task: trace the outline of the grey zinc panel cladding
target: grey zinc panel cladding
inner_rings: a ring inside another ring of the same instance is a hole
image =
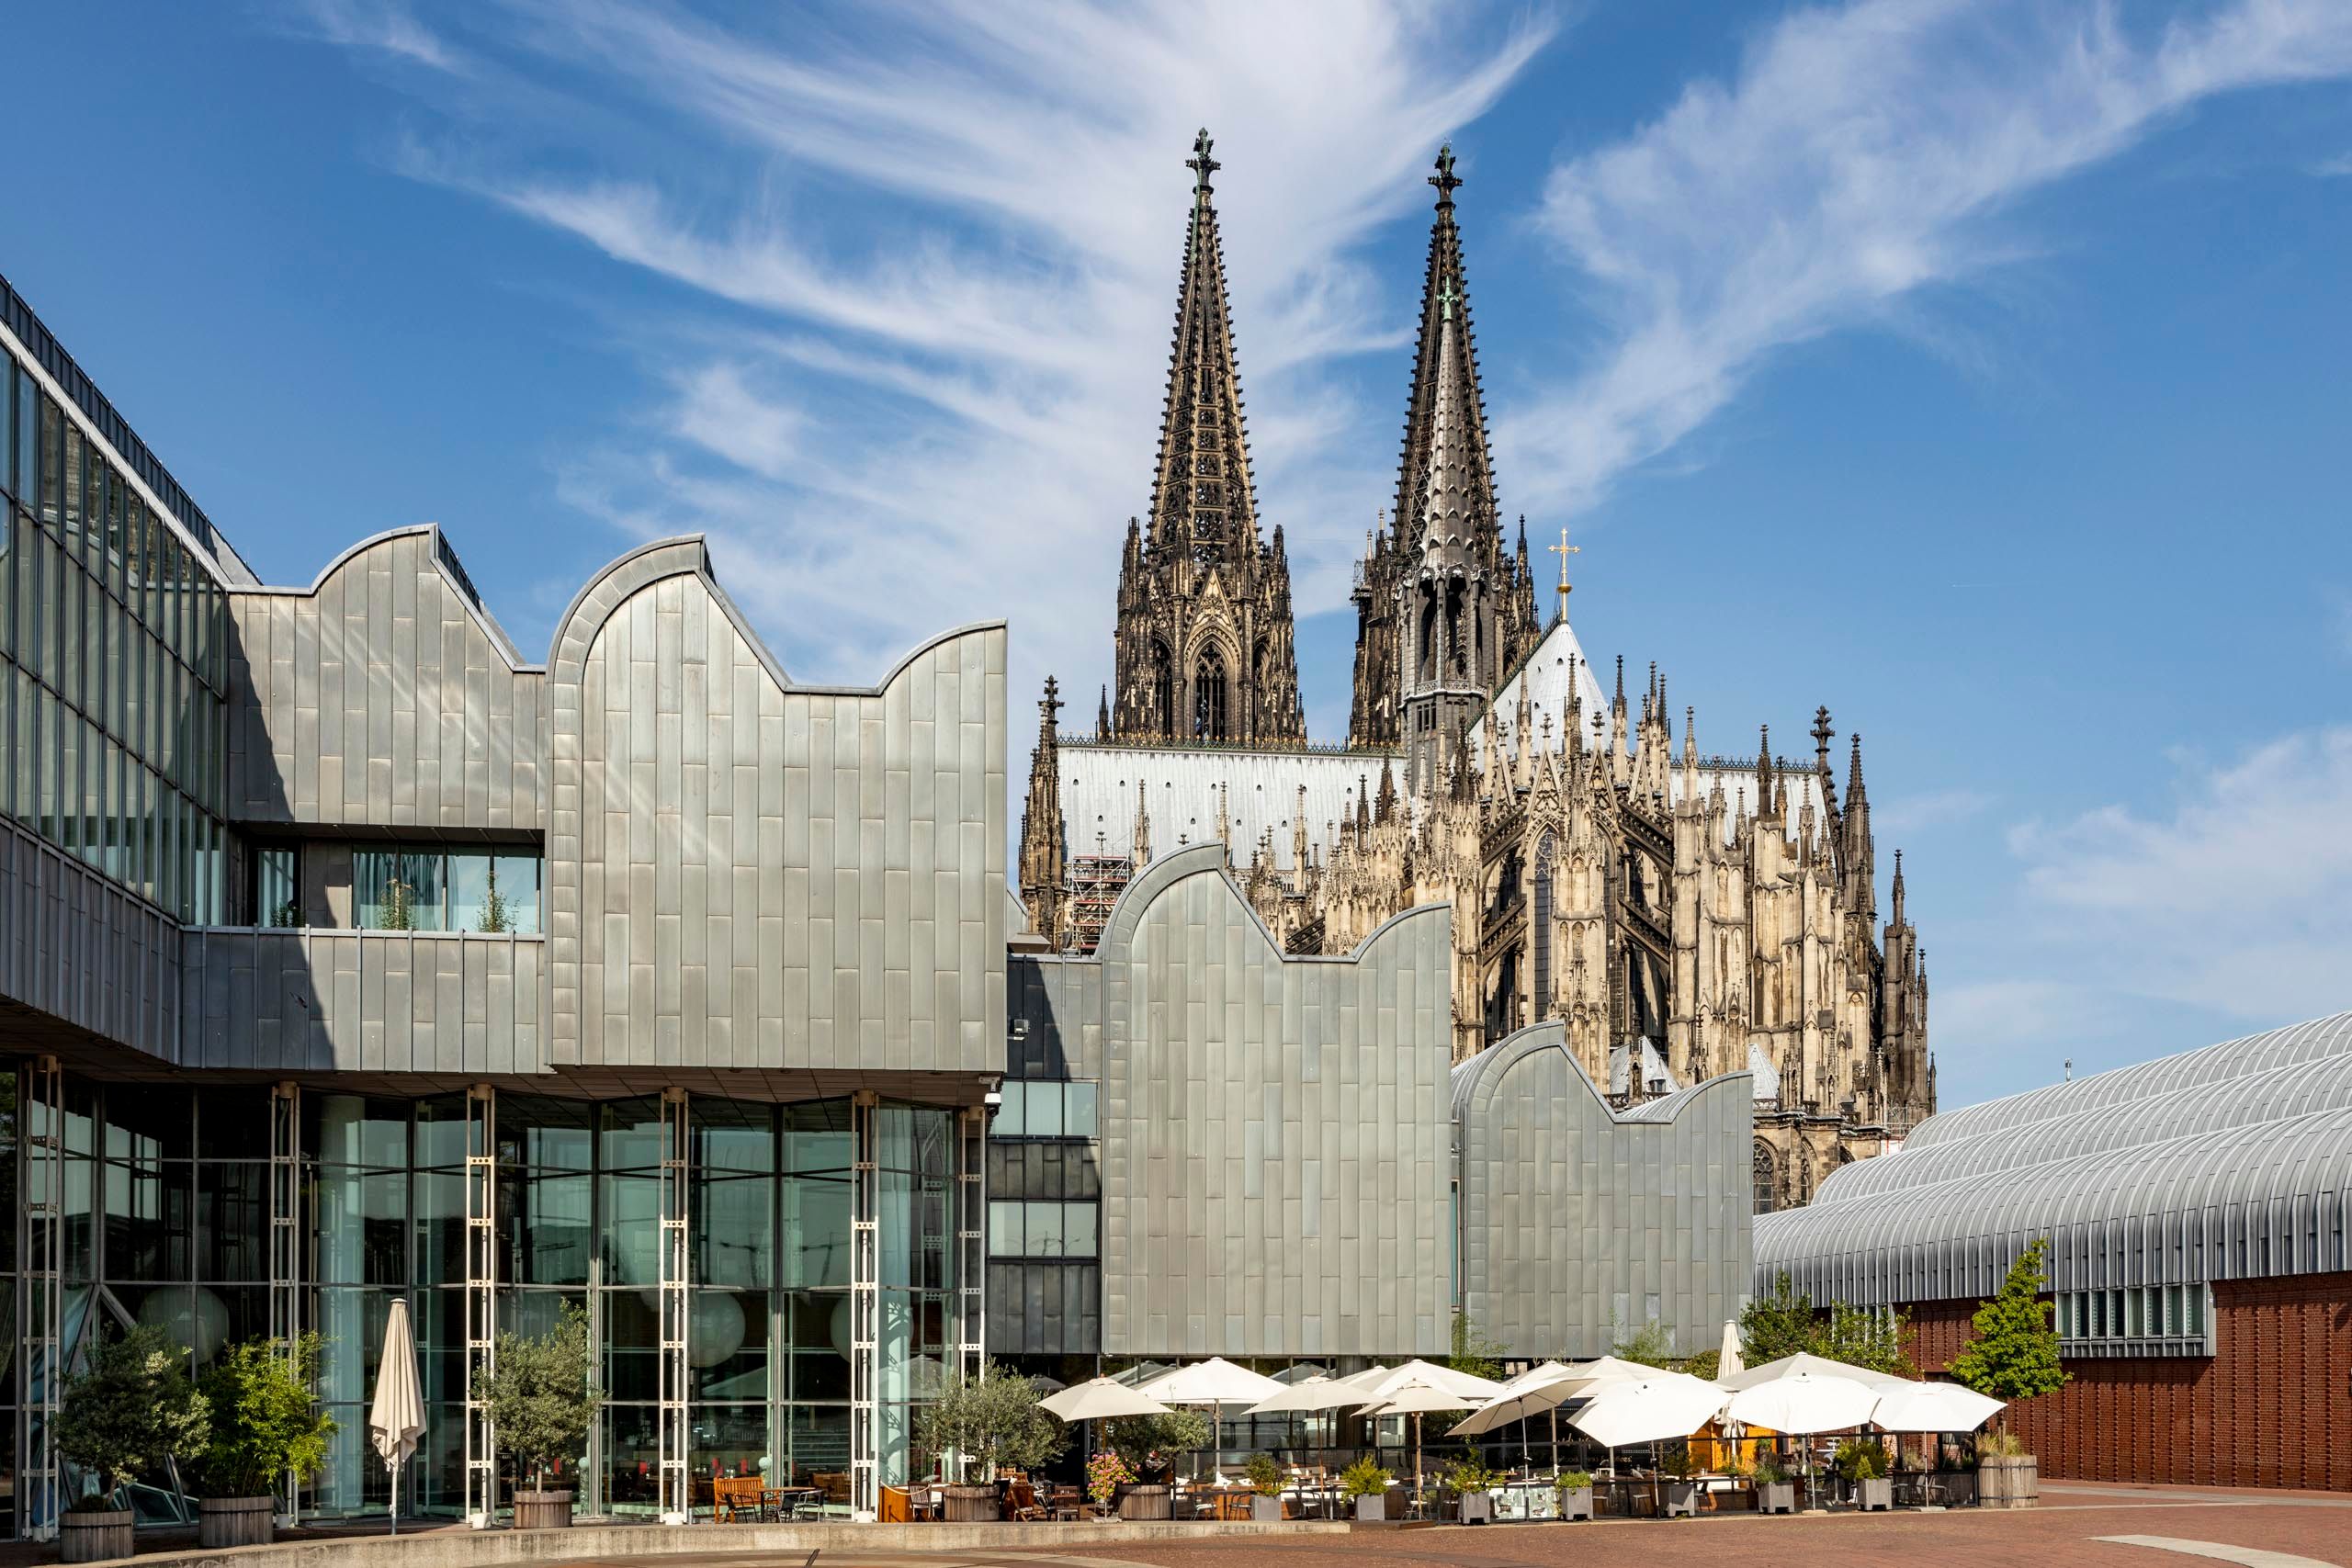
[[[1332,1348],[1390,1356],[1442,1352],[1448,1333],[1446,1120],[1449,1019],[1442,1009],[1449,914],[1434,907],[1398,917],[1348,959],[1292,959],[1280,953],[1224,872],[1221,848],[1202,845],[1151,863],[1124,896],[1094,958],[1014,960],[1015,981],[1031,1009],[1027,1050],[1064,1062],[1072,1077],[1099,1077],[1102,1159],[1102,1350],[1119,1355],[1298,1355]]]
[[[842,691],[786,683],[712,581],[700,543],[652,545],[618,561],[582,594],[560,630],[548,680],[549,970],[557,1011],[580,1010],[578,1032],[555,1047],[562,1063],[989,1071],[1001,1060],[1004,869],[1003,814],[985,807],[1005,786],[1001,626],[956,632],[917,652],[876,691]],[[892,774],[905,775],[906,813],[892,814]],[[947,726],[911,722],[923,706],[956,716]],[[916,802],[945,802],[946,811],[919,816]],[[580,821],[577,851],[568,841],[574,809]]]
[[[1686,1354],[1713,1345],[1747,1292],[1752,1247],[1746,1168],[1752,1140],[1748,1076],[1731,1074],[1684,1092],[1669,1115],[1615,1117],[1564,1046],[1557,1021],[1521,1031],[1466,1062],[1455,1072],[1453,1106],[1459,1121],[1463,1302],[1473,1321],[1518,1357],[1587,1357],[1606,1352],[1619,1328],[1634,1326],[1656,1295],[1659,1320]]]
[[[232,815],[252,822],[497,829],[534,826],[539,822],[539,671],[520,664],[442,566],[435,529],[426,526],[378,536],[340,557],[309,590],[237,589],[227,595],[238,648],[242,740],[232,749],[230,795]]]
[[[197,1002],[182,962],[179,929],[167,916],[10,820],[0,819],[0,997],[59,1017],[92,1032],[167,1060],[179,1060],[181,1018]]]

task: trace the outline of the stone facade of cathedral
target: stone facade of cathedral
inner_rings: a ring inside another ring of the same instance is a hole
[[[1628,702],[1622,660],[1607,694],[1566,618],[1566,538],[1556,615],[1543,625],[1523,532],[1506,548],[1476,371],[1450,152],[1442,153],[1396,504],[1356,568],[1358,632],[1350,734],[1344,748],[1307,743],[1296,679],[1288,571],[1279,527],[1263,538],[1252,494],[1204,135],[1195,146],[1182,284],[1149,528],[1130,522],[1118,592],[1114,690],[1104,692],[1092,738],[1063,736],[1049,681],[1023,818],[1019,878],[1033,929],[1048,946],[1089,951],[1117,893],[1153,854],[1216,838],[1268,930],[1291,952],[1345,953],[1401,910],[1437,901],[1452,907],[1453,1053],[1458,1063],[1525,1024],[1557,1017],[1585,1073],[1621,1107],[1733,1071],[1754,1073],[1756,1207],[1801,1204],[1837,1165],[1885,1151],[1936,1108],[1924,965],[1897,857],[1883,922],[1860,737],[1850,738],[1843,789],[1834,778],[1831,718],[1815,709],[1809,757],[1776,756],[1764,734],[1752,759],[1701,754],[1690,708],[1677,744],[1665,681],[1654,664],[1637,701]]]

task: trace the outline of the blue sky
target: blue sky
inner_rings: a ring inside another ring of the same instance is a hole
[[[1087,699],[1107,673],[1117,539],[1147,501],[1195,126],[1211,127],[1263,516],[1287,529],[1311,731],[1343,731],[1352,636],[1347,563],[1390,492],[1436,145],[1453,138],[1502,499],[1536,540],[1577,536],[1575,622],[1595,657],[1659,661],[1708,750],[1752,752],[1760,723],[1795,750],[1816,703],[1863,735],[1883,866],[1901,846],[1933,979],[1933,1034],[1948,1105],[2352,1005],[2351,443],[2352,9],[2335,0],[1705,6],[1654,0],[1464,12],[1416,5],[800,7],[287,0],[244,7],[22,6],[0,22],[12,73],[0,265],[266,579],[296,582],[369,531],[436,519],[523,646],[536,649],[583,576],[639,537],[707,530],[728,583],[796,675],[870,680],[907,646],[950,623],[1009,617],[1022,698],[1051,670]]]

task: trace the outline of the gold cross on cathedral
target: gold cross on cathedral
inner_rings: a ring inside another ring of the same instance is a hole
[[[1557,586],[1558,603],[1556,618],[1564,618],[1566,603],[1572,589],[1567,576],[1568,556],[1581,552],[1579,547],[1568,543],[1568,531],[1563,526],[1559,544],[1546,547],[1560,558],[1560,581]]]

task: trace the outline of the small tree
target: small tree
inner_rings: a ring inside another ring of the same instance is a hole
[[[2011,1266],[1996,1296],[1982,1303],[1973,1318],[1973,1336],[1949,1367],[1955,1380],[1986,1396],[2012,1402],[2055,1391],[2070,1379],[2059,1360],[2059,1341],[2050,1320],[2050,1304],[2039,1298],[2047,1281],[2043,1266],[2047,1238],[2038,1238],[2021,1252]],[[2006,1412],[1999,1420],[2006,1429]]]
[[[301,1336],[289,1357],[279,1341],[261,1339],[227,1347],[202,1375],[198,1386],[211,1411],[210,1437],[199,1463],[200,1483],[209,1495],[221,1497],[267,1495],[288,1471],[306,1482],[322,1470],[337,1425],[312,1398],[322,1342],[315,1333]]]
[[[99,1475],[101,1498],[176,1454],[196,1452],[209,1440],[209,1409],[205,1396],[191,1387],[186,1373],[188,1350],[171,1343],[160,1328],[142,1325],[110,1341],[101,1337],[91,1351],[87,1371],[66,1381],[54,1429],[57,1450],[67,1461]]]
[[[1753,1300],[1742,1312],[1739,1324],[1743,1359],[1752,1369],[1799,1352],[1817,1350],[1818,1327],[1812,1301],[1795,1291],[1790,1275],[1785,1270],[1777,1275],[1771,1293]]]
[[[1720,1370],[1720,1348],[1707,1350],[1685,1359],[1679,1369],[1690,1375],[1704,1381],[1713,1381],[1718,1376]]]
[[[1163,1415],[1117,1418],[1104,1423],[1103,1440],[1140,1475],[1148,1477],[1167,1472],[1175,1454],[1205,1449],[1214,1438],[1209,1419],[1195,1410],[1178,1409]]]
[[[993,1482],[1000,1466],[1030,1468],[1055,1457],[1068,1445],[1068,1429],[1054,1416],[1039,1407],[1035,1383],[990,1360],[975,1379],[956,1373],[947,1381],[937,1402],[923,1407],[917,1426],[920,1443],[934,1453],[956,1452],[980,1466],[983,1482]]]
[[[406,931],[413,929],[413,894],[407,883],[396,874],[384,889],[383,900],[379,908],[379,929],[390,931]]]
[[[1819,1352],[1832,1359],[1875,1371],[1909,1378],[1919,1376],[1904,1346],[1909,1318],[1905,1313],[1856,1306],[1844,1302],[1833,1302],[1826,1325],[1821,1329]]]
[[[1384,1495],[1393,1478],[1392,1472],[1377,1464],[1373,1459],[1366,1457],[1344,1469],[1340,1479],[1342,1495],[1350,1500],[1371,1495]]]
[[[1662,1369],[1668,1368],[1674,1359],[1666,1328],[1658,1320],[1652,1319],[1629,1336],[1619,1329],[1611,1353],[1622,1360]]]
[[[550,1464],[580,1453],[604,1394],[593,1382],[588,1314],[581,1306],[565,1302],[557,1323],[541,1335],[527,1337],[510,1332],[499,1334],[494,1349],[495,1370],[476,1374],[473,1397],[486,1407],[499,1441],[543,1489]]]
[[[1506,1347],[1478,1330],[1464,1312],[1457,1312],[1453,1318],[1451,1344],[1448,1364],[1452,1370],[1488,1380],[1498,1380],[1502,1375],[1500,1358]]]

